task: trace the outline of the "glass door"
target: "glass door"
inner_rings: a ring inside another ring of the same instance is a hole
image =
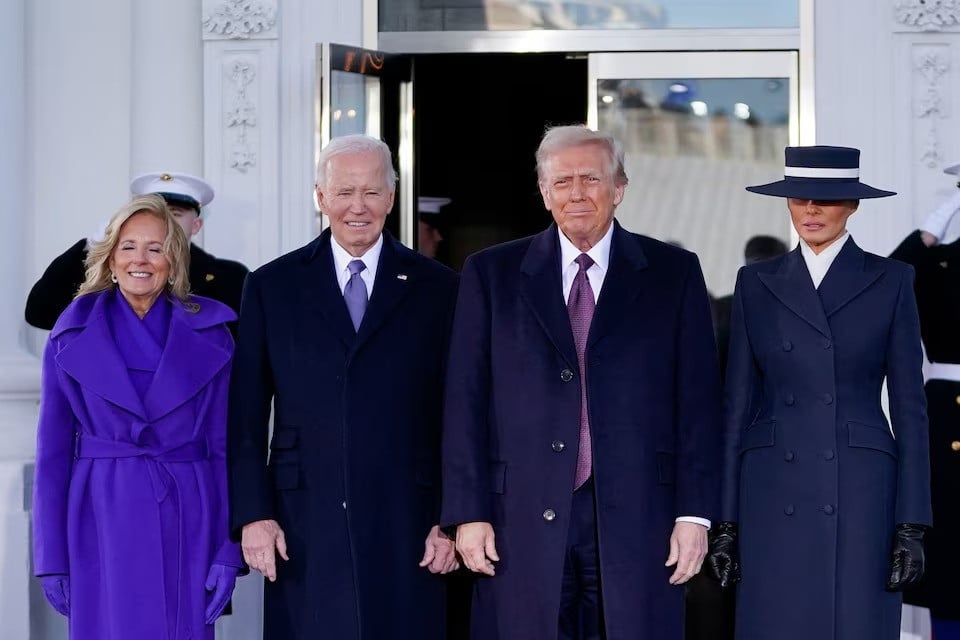
[[[317,45],[318,86],[316,148],[315,156],[331,138],[344,135],[364,133],[384,140],[394,153],[399,182],[393,212],[387,219],[386,228],[407,246],[414,246],[414,214],[413,89],[410,57],[332,43]]]
[[[800,143],[797,52],[670,52],[589,54],[588,123],[593,128],[613,134],[625,145],[627,174],[631,183],[616,215],[627,229],[681,245],[699,255],[709,291],[717,298],[732,293],[738,268],[743,264],[745,244],[757,235],[775,236],[791,246],[795,240],[784,200],[748,193],[744,187],[782,179],[784,146]]]

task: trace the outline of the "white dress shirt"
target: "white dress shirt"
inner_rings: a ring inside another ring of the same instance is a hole
[[[601,239],[585,253],[593,259],[594,263],[587,271],[587,276],[594,294],[595,302],[599,299],[600,292],[609,266],[610,252],[614,227],[612,223]],[[561,272],[563,300],[569,302],[569,296],[574,280],[578,273],[580,268],[576,260],[583,252],[574,245],[558,228],[561,254]],[[689,522],[699,524],[709,529],[711,525],[710,520],[692,516],[683,516],[676,518],[676,522]]]
[[[815,254],[806,242],[801,241],[800,246],[801,252],[812,280],[815,288],[819,288],[833,262],[845,243],[850,237],[850,233],[845,231],[843,235],[818,254]]]
[[[339,286],[342,294],[351,275],[348,266],[351,261],[358,259],[364,262],[366,268],[360,272],[360,276],[366,286],[368,301],[371,297],[383,243],[382,233],[375,244],[360,257],[354,257],[338,244],[335,238],[331,234],[331,246],[336,274]]]

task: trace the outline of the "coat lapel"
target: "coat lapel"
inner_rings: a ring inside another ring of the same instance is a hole
[[[231,352],[202,335],[199,330],[208,326],[202,318],[185,309],[182,303],[174,301],[166,343],[153,380],[143,400],[148,419],[158,420],[198,394],[230,361]]]
[[[331,234],[328,228],[314,242],[307,254],[305,267],[302,273],[303,281],[296,284],[296,289],[300,292],[302,309],[309,314],[316,314],[319,318],[315,325],[307,317],[307,326],[315,326],[320,330],[327,330],[341,340],[346,348],[352,348],[356,341],[356,334],[336,278],[335,268],[331,246]]]
[[[358,347],[366,341],[387,321],[415,283],[417,276],[415,263],[408,254],[409,250],[402,246],[388,232],[384,231],[382,247],[371,297],[358,330],[356,343]]]
[[[563,299],[558,231],[555,224],[551,224],[549,228],[534,237],[521,264],[521,294],[544,331],[570,367],[577,368],[578,362],[569,317]]]
[[[91,391],[111,403],[129,411],[143,419],[147,417],[144,407],[129,377],[127,368],[117,348],[105,315],[107,298],[114,294],[107,293],[99,296],[81,330],[56,357],[56,361],[61,368],[82,387]]]
[[[873,284],[883,274],[881,269],[866,269],[865,253],[850,237],[834,260],[818,290],[826,316],[831,316]]]
[[[632,300],[640,294],[642,289],[633,275],[647,267],[647,259],[636,237],[623,230],[618,222],[614,221],[615,226],[612,238],[608,270],[605,276],[590,329],[588,345],[591,345],[610,333],[624,316],[622,312]]]
[[[827,337],[832,337],[823,305],[817,293],[799,247],[784,256],[779,270],[774,273],[758,273],[759,279],[784,305]]]

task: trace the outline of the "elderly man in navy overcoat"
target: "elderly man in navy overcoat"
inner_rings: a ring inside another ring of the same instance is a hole
[[[246,282],[229,404],[228,459],[232,530],[241,537],[245,561],[266,576],[263,638],[281,640],[328,638],[339,640],[379,640],[387,638],[442,640],[445,632],[444,581],[439,575],[457,567],[452,542],[439,532],[439,457],[443,372],[456,292],[457,274],[401,245],[382,229],[394,201],[395,175],[388,146],[373,138],[359,135],[335,138],[320,152],[316,196],[331,226],[314,241],[254,271]],[[272,403],[273,433],[267,446]]]
[[[472,608],[473,637],[481,640],[606,639],[681,640],[683,621],[683,583],[698,572],[705,553],[706,533],[717,508],[719,425],[718,369],[707,294],[698,260],[692,253],[625,230],[612,218],[627,185],[621,148],[614,139],[577,125],[549,129],[537,152],[539,188],[556,223],[538,235],[487,249],[469,258],[465,264],[451,343],[444,424],[442,525],[457,526],[457,547],[466,566],[479,573]]]
[[[923,572],[923,536],[931,521],[926,404],[923,391],[921,343],[911,266],[860,250],[845,228],[861,199],[895,195],[859,182],[859,151],[846,147],[787,147],[785,180],[748,189],[757,193],[786,198],[793,224],[801,239],[797,248],[784,256],[742,267],[734,295],[726,384],[723,513],[710,558],[711,569],[726,584],[743,574],[737,601],[736,634],[737,640],[894,640],[899,637],[902,588],[917,581]],[[884,380],[889,394],[889,423],[880,402]]]

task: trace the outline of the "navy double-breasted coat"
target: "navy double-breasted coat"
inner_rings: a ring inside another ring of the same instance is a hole
[[[444,421],[442,522],[446,525],[475,521],[492,522],[499,558],[495,577],[477,579],[472,612],[474,639],[525,640],[556,637],[564,562],[578,448],[581,384],[574,342],[562,291],[558,228],[553,225],[538,235],[490,248],[470,257],[464,267],[451,342]],[[615,222],[609,266],[600,292],[586,347],[587,398],[591,430],[600,570],[607,639],[678,640],[682,635],[683,587],[668,585],[671,569],[664,566],[676,516],[715,517],[718,506],[720,419],[716,354],[705,284],[696,255],[661,242],[627,232]]]
[[[896,523],[931,524],[926,410],[921,370],[922,358],[911,266],[863,252],[850,238],[841,249],[818,289],[814,286],[799,248],[781,257],[741,268],[733,302],[726,394],[723,519],[739,522],[742,581],[737,595],[737,640],[882,640],[899,638],[901,594],[885,592]],[[881,403],[881,387],[886,379],[892,432]]]
[[[328,229],[310,244],[262,267],[247,277],[229,402],[228,463],[232,530],[236,536],[245,523],[275,518],[284,530],[290,561],[278,560],[277,582],[265,584],[264,639],[335,638],[339,640],[378,640],[384,638],[441,639],[444,632],[444,579],[418,566],[428,532],[439,520],[439,457],[443,370],[458,279],[453,271],[408,249],[385,233],[373,290],[359,332],[355,332],[337,282]],[[269,467],[266,452],[272,401],[273,421]]]

